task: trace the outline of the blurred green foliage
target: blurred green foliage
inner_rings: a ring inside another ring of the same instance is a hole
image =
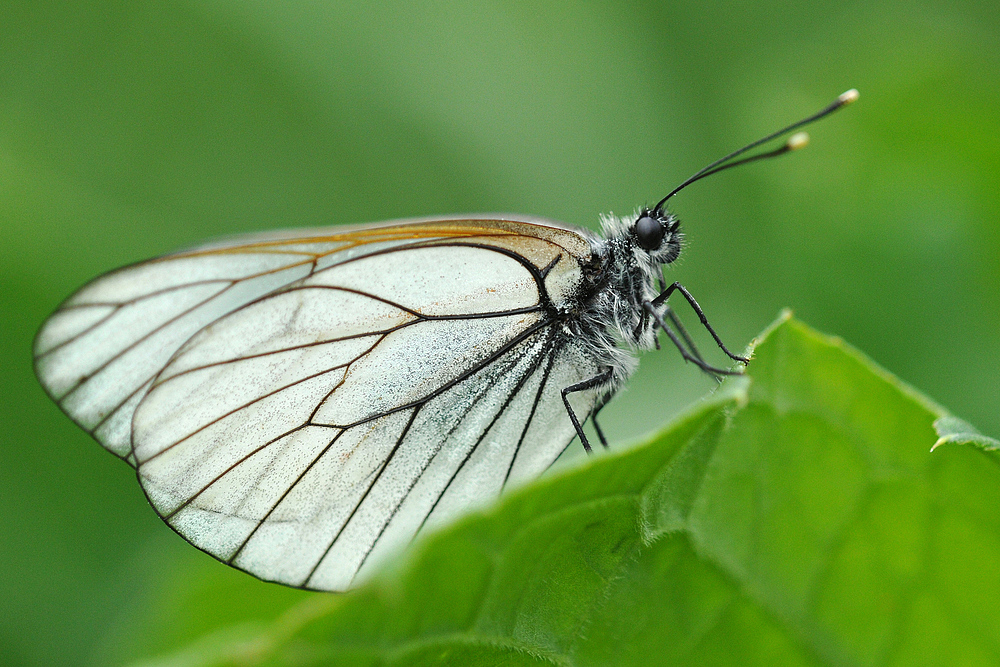
[[[96,664],[166,651],[203,635],[205,627],[266,619],[308,594],[259,583],[193,550],[154,517],[126,466],[103,451],[47,401],[31,374],[30,345],[35,329],[64,296],[98,273],[214,236],[247,231],[475,211],[516,211],[594,227],[599,211],[625,212],[655,200],[687,175],[738,145],[817,109],[850,86],[862,91],[860,102],[814,128],[811,148],[778,161],[727,173],[693,187],[675,200],[690,245],[670,275],[690,288],[732,348],[748,340],[785,305],[819,328],[842,335],[885,366],[993,436],[1000,432],[1000,120],[1000,18],[989,2],[777,3],[355,3],[210,0],[162,3],[5,1],[0,4],[0,342],[2,354],[0,552],[0,655],[10,664]],[[712,385],[670,351],[647,355],[629,390],[608,406],[603,426],[619,441],[655,429]]]

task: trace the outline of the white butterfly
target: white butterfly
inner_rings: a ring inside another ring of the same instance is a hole
[[[655,347],[657,327],[666,332],[685,358],[715,375],[730,372],[707,366],[664,301],[674,290],[682,293],[728,356],[746,362],[724,348],[689,292],[678,284],[662,290],[661,266],[676,259],[682,242],[676,218],[663,210],[664,201],[629,218],[605,218],[603,237],[546,220],[505,217],[411,220],[364,226],[270,234],[208,245],[121,269],[94,280],[67,300],[44,324],[35,341],[36,373],[48,393],[69,416],[108,449],[135,467],[141,486],[158,514],[188,541],[222,561],[266,580],[318,590],[345,590],[379,560],[423,530],[546,470],[576,435],[591,449],[580,424],[602,407],[637,366],[633,351]],[[734,163],[707,167],[688,182]]]

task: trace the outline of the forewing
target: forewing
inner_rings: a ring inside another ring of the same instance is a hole
[[[131,462],[131,419],[155,377],[187,340],[200,330],[246,304],[294,284],[329,267],[405,247],[468,239],[500,247],[516,246],[531,261],[538,263],[552,252],[581,257],[589,251],[581,233],[532,222],[482,219],[448,220],[430,219],[360,227],[284,232],[223,241],[118,270],[93,281],[67,300],[44,324],[35,341],[35,370],[44,388],[68,415],[113,453]]]

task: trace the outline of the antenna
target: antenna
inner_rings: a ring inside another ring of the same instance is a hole
[[[818,112],[751,143],[711,163],[687,179],[665,196],[651,211],[662,214],[662,206],[672,197],[689,185],[701,179],[729,168],[768,158],[776,157],[785,153],[802,148],[808,143],[808,135],[804,132],[793,134],[782,147],[737,160],[736,158],[761,145],[827,116],[858,99],[859,93],[855,88],[843,93],[832,103]]]

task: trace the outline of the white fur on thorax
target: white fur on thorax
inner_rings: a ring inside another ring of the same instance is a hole
[[[602,366],[612,369],[612,377],[607,386],[608,393],[614,393],[638,367],[637,351],[654,349],[656,338],[653,319],[646,316],[644,326],[639,326],[644,314],[642,304],[655,298],[659,293],[657,286],[662,276],[661,270],[662,262],[657,261],[659,253],[645,250],[634,243],[631,227],[643,211],[638,211],[630,216],[601,215],[602,236],[594,235],[589,239],[594,253],[604,258],[613,257],[605,266],[607,282],[582,314],[583,330],[587,332],[579,342],[585,345],[588,351]]]

